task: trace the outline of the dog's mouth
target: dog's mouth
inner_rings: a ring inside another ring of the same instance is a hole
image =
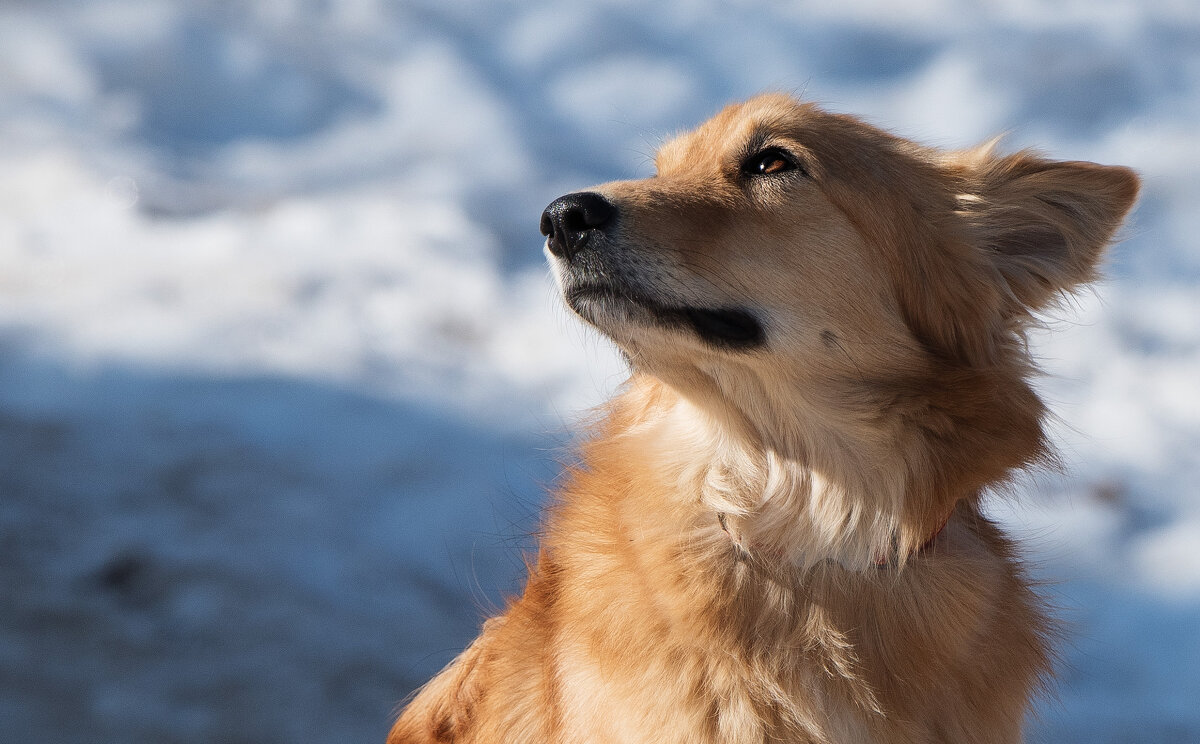
[[[746,349],[761,346],[765,341],[765,333],[762,325],[755,316],[748,311],[740,308],[709,309],[693,307],[684,307],[673,311],[683,314],[697,334],[711,344],[738,349]]]
[[[689,329],[705,343],[715,348],[743,351],[765,346],[766,336],[763,325],[755,315],[747,309],[738,307],[712,308],[666,305],[639,293],[596,284],[574,286],[565,292],[564,298],[568,306],[587,321],[603,329],[605,318],[629,317],[631,309],[637,309],[655,324],[661,327]]]

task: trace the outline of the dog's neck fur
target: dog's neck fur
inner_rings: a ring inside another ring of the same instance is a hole
[[[655,464],[681,497],[695,498],[743,549],[762,553],[795,566],[809,567],[829,560],[852,570],[876,569],[881,557],[901,564],[930,540],[944,524],[957,501],[975,496],[983,484],[968,484],[958,493],[933,494],[941,485],[926,483],[927,494],[911,492],[922,485],[912,478],[925,463],[905,463],[903,449],[913,434],[895,431],[852,439],[844,432],[827,431],[814,424],[793,424],[790,440],[747,427],[732,405],[715,412],[696,405],[684,394],[652,377],[635,373],[626,392],[615,402],[614,415],[629,423],[621,435]]]

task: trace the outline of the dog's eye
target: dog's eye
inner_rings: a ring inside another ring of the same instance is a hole
[[[790,171],[802,170],[792,155],[777,147],[769,147],[747,158],[742,164],[741,169],[744,174],[752,176],[758,176],[773,175]]]

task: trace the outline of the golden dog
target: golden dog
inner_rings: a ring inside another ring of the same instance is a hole
[[[1048,672],[1050,623],[1002,532],[979,511],[982,494],[1049,456],[1024,333],[1036,313],[1093,276],[1096,264],[1138,194],[1138,178],[1129,169],[981,149],[952,153],[932,150],[778,94],[728,107],[697,130],[667,143],[656,156],[657,175],[560,197],[541,216],[548,257],[567,305],[620,346],[634,373],[581,451],[545,521],[542,545],[524,591],[461,655],[416,695],[390,732],[391,744],[658,742],[677,744],[1017,742],[1030,700]]]

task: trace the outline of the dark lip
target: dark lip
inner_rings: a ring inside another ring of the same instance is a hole
[[[711,309],[691,307],[685,307],[679,309],[696,333],[707,342],[715,346],[738,350],[746,350],[759,347],[765,344],[765,332],[763,326],[753,314],[742,308],[725,308]]]
[[[584,300],[609,301],[636,306],[647,312],[657,325],[674,328],[688,328],[707,344],[715,348],[740,351],[751,350],[765,345],[766,337],[764,326],[750,310],[739,307],[707,308],[692,306],[673,306],[660,303],[640,293],[618,289],[605,285],[591,283],[573,286],[565,292],[564,299],[571,308],[584,319],[594,323],[582,304]]]

